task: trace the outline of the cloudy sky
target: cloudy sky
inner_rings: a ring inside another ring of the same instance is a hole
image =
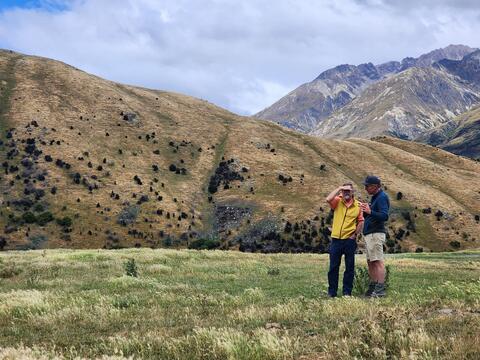
[[[17,51],[56,59],[111,80],[158,89],[175,91],[206,99],[237,113],[252,114],[271,104],[301,84],[311,80],[324,70],[342,63],[357,64],[370,61],[376,63],[417,55],[454,43],[480,47],[480,3],[476,0],[267,0],[0,0],[0,47]]]

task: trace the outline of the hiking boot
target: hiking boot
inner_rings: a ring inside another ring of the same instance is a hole
[[[365,294],[366,297],[371,297],[377,283],[371,281],[369,284],[368,289]]]
[[[377,283],[375,286],[374,290],[371,295],[371,297],[382,297],[386,296],[385,286],[384,283]]]

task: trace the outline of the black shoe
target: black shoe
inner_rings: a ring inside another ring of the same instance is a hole
[[[368,289],[365,294],[366,297],[371,297],[373,292],[374,292],[375,288],[377,283],[375,282],[370,282],[368,288]]]
[[[377,298],[378,297],[385,297],[386,295],[385,287],[384,283],[377,283],[375,286],[374,290],[371,295],[371,297]]]

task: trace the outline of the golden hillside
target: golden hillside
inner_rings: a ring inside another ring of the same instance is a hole
[[[1,178],[0,239],[6,249],[53,247],[86,248],[136,246],[195,246],[195,240],[209,238],[214,245],[248,251],[325,251],[328,232],[328,210],[323,200],[331,189],[347,181],[354,181],[360,189],[359,197],[366,198],[360,184],[365,175],[373,173],[382,177],[392,201],[392,215],[389,250],[440,250],[460,248],[475,248],[479,246],[480,187],[477,180],[480,169],[479,163],[424,145],[387,138],[368,140],[325,140],[296,133],[269,122],[238,116],[205,101],[182,95],[119,84],[101,79],[56,61],[0,51],[0,76]]]

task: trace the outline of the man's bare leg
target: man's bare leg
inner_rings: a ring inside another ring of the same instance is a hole
[[[384,262],[381,260],[378,260],[374,261],[370,261],[368,262],[369,272],[370,277],[372,281],[380,283],[384,283],[385,277],[385,269]]]
[[[375,284],[374,289],[370,296],[375,297],[381,297],[385,296],[385,283],[384,285],[385,277],[385,268],[383,260],[379,260],[375,261],[370,261],[370,265],[372,269],[372,280]]]

